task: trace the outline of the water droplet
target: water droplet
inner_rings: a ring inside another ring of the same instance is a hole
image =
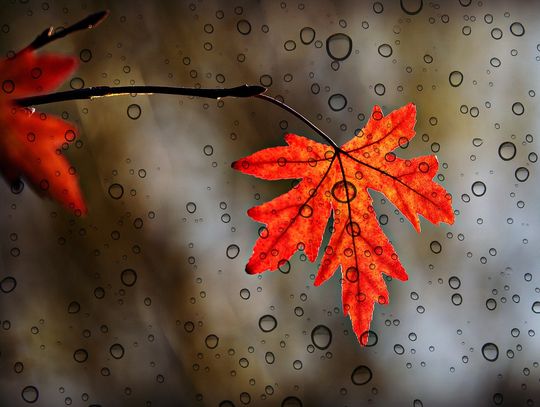
[[[451,296],[451,303],[452,301],[453,305],[458,306],[462,304],[463,299],[461,295],[457,293]]]
[[[259,319],[259,326],[262,331],[266,333],[273,331],[277,326],[277,321],[274,316],[268,314],[263,316]]]
[[[127,114],[130,119],[134,120],[138,119],[141,115],[142,111],[140,106],[137,104],[130,104],[127,109]]]
[[[343,110],[346,106],[347,104],[347,100],[345,96],[341,94],[334,94],[329,97],[328,102],[329,107],[334,111],[339,111]]]
[[[423,7],[423,0],[400,0],[400,4],[401,8],[406,14],[411,15],[415,15],[419,13],[422,9]]]
[[[391,56],[393,52],[391,45],[384,43],[385,44],[381,44],[378,48],[378,53],[383,57],[387,58]]]
[[[379,83],[375,85],[374,89],[375,93],[379,96],[381,96],[385,94],[385,89],[386,91],[384,84],[380,83]]]
[[[405,351],[404,347],[400,344],[395,344],[394,347],[394,352],[398,355],[403,355]]]
[[[207,156],[211,156],[213,153],[213,146],[211,145],[205,145],[203,149],[203,153]]]
[[[289,396],[284,399],[281,404],[281,407],[302,407],[303,405],[300,399],[294,396]]]
[[[490,298],[486,300],[486,308],[491,311],[495,309],[497,306],[497,301],[495,299],[491,298]]]
[[[535,301],[532,305],[531,310],[532,308],[533,313],[538,314],[540,314],[540,301]]]
[[[229,259],[233,259],[237,257],[239,255],[240,251],[240,250],[239,246],[235,244],[232,244],[228,246],[226,250],[226,254]]]
[[[124,189],[122,185],[117,183],[116,183],[109,185],[108,192],[111,198],[116,199],[116,200],[121,199],[124,193]]]
[[[9,276],[7,277],[6,277],[0,281],[0,290],[4,293],[9,293],[15,289],[17,284],[17,283],[16,279],[10,276]]]
[[[292,51],[296,49],[296,42],[292,40],[287,40],[284,44],[284,49],[287,51]]]
[[[219,337],[214,334],[209,334],[205,339],[205,345],[210,349],[214,349],[218,346],[219,342]]]
[[[516,146],[511,142],[507,141],[502,143],[501,144],[498,149],[498,153],[501,159],[505,161],[507,161],[511,160],[515,157],[516,153]]]
[[[265,357],[265,359],[266,363],[271,364],[273,364],[275,360],[275,356],[274,353],[270,352],[266,352]]]
[[[494,57],[490,59],[490,64],[491,66],[496,68],[501,66],[501,62],[499,58]]]
[[[357,192],[355,185],[348,181],[339,181],[334,184],[331,191],[332,195],[338,202],[345,203],[350,202],[356,198]]]
[[[246,288],[244,288],[240,290],[240,297],[245,300],[249,299],[250,297],[250,291]]]
[[[193,202],[188,202],[186,205],[186,209],[188,213],[192,214],[195,213],[195,212],[197,208],[196,204]]]
[[[251,31],[251,26],[250,22],[244,19],[237,21],[237,29],[240,34],[244,35],[248,35]]]
[[[88,358],[88,352],[84,349],[76,349],[73,355],[74,360],[79,363],[84,363]]]
[[[135,270],[131,269],[126,269],[121,272],[121,282],[126,286],[130,287],[134,285],[136,283],[137,279],[137,274]]]
[[[457,289],[460,287],[461,283],[460,279],[458,277],[454,276],[453,276],[451,277],[450,277],[448,282],[449,286],[453,289]]]
[[[332,333],[330,329],[324,325],[318,325],[311,331],[311,338],[312,342],[318,349],[323,350],[327,349],[330,345],[332,340]]]
[[[305,45],[311,44],[314,41],[316,33],[314,29],[310,27],[303,27],[300,32],[300,36],[301,42]]]
[[[491,35],[493,39],[498,40],[502,38],[503,34],[502,30],[500,28],[496,27],[491,30]]]
[[[338,61],[342,61],[348,58],[352,51],[352,39],[347,35],[343,33],[335,33],[327,38],[326,42],[326,46],[327,54],[333,59]]]
[[[459,71],[452,71],[449,76],[449,82],[451,86],[456,87],[460,86],[462,84],[463,80],[463,74]]]
[[[473,138],[472,142],[473,146],[478,147],[480,147],[483,143],[483,139],[479,138]]]
[[[121,359],[124,356],[125,352],[124,348],[121,344],[117,343],[114,344],[109,347],[109,352],[113,358],[117,359]]]
[[[483,196],[486,192],[486,185],[481,181],[477,181],[473,183],[471,187],[471,190],[474,195],[478,197]]]
[[[510,25],[510,32],[514,35],[518,37],[520,37],[524,35],[525,33],[525,29],[523,25],[519,22],[515,22]]]
[[[520,182],[524,182],[528,179],[529,175],[529,172],[527,168],[523,167],[520,167],[515,170],[515,178]]]
[[[361,366],[356,367],[352,373],[351,376],[352,383],[356,385],[363,385],[368,383],[372,378],[372,372],[369,367],[368,367],[364,365],[359,365]]]
[[[68,308],[68,313],[73,314],[77,313],[79,312],[81,307],[79,303],[77,301],[73,301],[69,303]]]
[[[37,388],[34,386],[27,386],[23,388],[21,392],[21,396],[24,401],[28,403],[34,403],[38,400],[39,396],[39,392]]]
[[[525,110],[524,105],[520,102],[516,102],[512,104],[512,112],[516,115],[518,116],[523,115],[523,114]]]
[[[430,243],[430,247],[431,251],[435,254],[437,254],[441,253],[442,249],[442,245],[437,241],[433,241]]]
[[[493,362],[497,360],[499,353],[498,346],[493,343],[485,343],[482,347],[481,351],[484,358],[488,361]]]

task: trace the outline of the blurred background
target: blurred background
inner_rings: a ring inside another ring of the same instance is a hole
[[[231,170],[230,163],[259,149],[284,144],[283,135],[290,132],[322,140],[291,115],[257,99],[208,100],[164,95],[120,97],[42,105],[40,110],[70,118],[80,129],[79,139],[65,153],[77,169],[90,213],[79,219],[27,187],[15,195],[5,183],[0,184],[0,405],[12,406],[111,405],[178,406],[415,406],[486,405],[531,406],[540,404],[539,184],[537,166],[539,120],[540,4],[530,1],[455,0],[449,1],[194,1],[4,0],[0,11],[0,51],[3,56],[25,47],[47,26],[67,26],[98,10],[110,9],[110,17],[96,29],[79,32],[49,45],[43,50],[79,56],[81,66],[63,89],[105,85],[149,85],[225,87],[247,83],[267,86],[269,95],[279,96],[342,144],[365,124],[374,103],[387,113],[407,103],[417,104],[416,138],[397,154],[403,157],[436,153],[441,164],[437,179],[453,196],[456,224],[435,226],[424,220],[420,235],[382,194],[373,193],[377,215],[409,275],[409,282],[389,282],[390,305],[375,307],[372,345],[361,349],[341,306],[339,273],[321,287],[312,286],[317,267],[298,254],[292,258],[290,273],[275,272],[251,277],[243,271],[260,227],[245,211],[290,189],[290,181],[268,182]]]

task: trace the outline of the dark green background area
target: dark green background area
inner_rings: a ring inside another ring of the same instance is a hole
[[[540,5],[531,1],[392,1],[55,1],[4,1],[0,4],[0,55],[26,47],[46,26],[66,26],[97,10],[110,9],[110,17],[98,27],[57,41],[42,50],[79,56],[80,67],[62,90],[84,86],[145,85],[222,87],[262,83],[342,144],[365,124],[374,103],[387,112],[413,101],[417,107],[416,138],[395,153],[403,158],[436,153],[441,167],[437,179],[453,196],[456,224],[435,226],[424,220],[420,235],[383,195],[373,192],[376,213],[409,275],[409,282],[389,282],[390,305],[376,306],[372,327],[377,339],[375,345],[361,349],[341,308],[339,273],[321,287],[312,286],[318,266],[295,254],[289,273],[275,272],[251,277],[243,271],[261,226],[247,217],[246,210],[289,190],[291,181],[266,182],[232,170],[230,163],[263,148],[284,144],[283,135],[290,132],[322,140],[293,116],[257,99],[206,100],[174,96],[129,96],[43,105],[40,110],[67,117],[80,128],[79,139],[65,153],[77,169],[89,209],[88,217],[78,218],[26,188],[14,195],[7,184],[0,187],[0,405],[25,406],[32,396],[32,385],[40,392],[35,406],[112,406],[217,406],[226,399],[237,406],[364,406],[539,405],[540,305],[539,239],[540,221],[537,161],[539,123]],[[333,334],[328,349],[317,348],[311,332],[322,324]],[[259,319],[272,314],[278,325],[268,333],[260,329]]]

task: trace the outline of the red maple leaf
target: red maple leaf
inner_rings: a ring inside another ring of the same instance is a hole
[[[332,276],[336,269],[341,266],[342,276],[342,298],[344,313],[350,316],[353,328],[361,344],[366,344],[375,303],[388,304],[388,292],[382,274],[402,280],[408,277],[394,249],[378,223],[368,188],[380,191],[403,213],[416,229],[420,231],[419,214],[433,223],[453,223],[454,219],[450,194],[432,180],[438,169],[437,158],[433,155],[407,159],[398,158],[392,151],[399,146],[405,146],[414,136],[416,109],[413,104],[408,104],[384,117],[380,108],[376,105],[365,128],[351,140],[339,148],[315,142],[307,138],[292,134],[284,136],[288,146],[269,148],[232,163],[232,168],[265,179],[302,179],[288,192],[266,203],[249,209],[248,215],[257,221],[266,224],[259,232],[259,236],[245,270],[251,274],[278,269],[298,250],[304,251],[311,263],[316,260],[326,225],[331,214],[333,218],[332,235],[325,249],[314,285],[319,285]]]
[[[50,54],[37,54],[34,50],[27,48],[14,56],[0,61],[0,171],[10,185],[21,177],[25,178],[38,192],[49,196],[78,214],[85,213],[86,207],[78,183],[76,172],[61,153],[62,148],[75,139],[77,132],[75,127],[62,119],[48,114],[35,112],[31,109],[21,107],[16,104],[15,99],[40,94],[54,90],[73,72],[77,65],[77,60],[73,57]]]

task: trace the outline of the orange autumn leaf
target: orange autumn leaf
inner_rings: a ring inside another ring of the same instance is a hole
[[[416,109],[412,103],[383,116],[380,107],[376,106],[365,128],[351,140],[339,148],[315,142],[307,138],[292,134],[284,136],[288,146],[269,148],[234,162],[232,168],[265,179],[302,179],[288,192],[266,203],[249,209],[248,216],[266,225],[261,230],[245,270],[251,274],[277,269],[285,264],[297,250],[303,250],[312,263],[316,260],[329,217],[333,216],[332,236],[325,249],[315,281],[317,286],[329,279],[340,266],[342,274],[342,298],[344,313],[350,316],[353,328],[361,344],[366,344],[375,303],[386,304],[389,296],[382,274],[405,281],[408,277],[394,249],[378,223],[368,188],[381,192],[400,210],[416,229],[420,231],[419,214],[435,224],[440,222],[453,223],[454,219],[450,195],[433,180],[438,168],[437,158],[433,155],[407,159],[399,158],[391,151],[407,144],[414,136]]]
[[[14,99],[41,94],[54,90],[71,75],[77,65],[76,58],[52,54],[39,54],[27,48],[14,56],[0,61],[0,171],[8,183],[12,184],[21,177],[25,179],[39,192],[52,198],[78,214],[85,213],[86,209],[75,170],[61,153],[62,147],[76,139],[76,128],[68,122],[52,115],[36,112],[31,109],[19,107]]]

